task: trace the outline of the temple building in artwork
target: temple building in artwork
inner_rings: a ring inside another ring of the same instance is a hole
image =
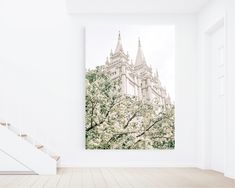
[[[158,71],[153,72],[151,66],[148,66],[145,59],[140,40],[140,38],[138,42],[138,49],[136,57],[134,62],[129,58],[129,54],[124,52],[122,44],[120,32],[119,32],[117,45],[115,51],[110,53],[110,56],[106,58],[105,66],[104,66],[106,70],[109,74],[112,79],[120,79],[121,89],[121,93],[128,95],[136,96],[140,99],[144,99],[143,98],[151,100],[155,98],[159,99],[160,103],[165,106],[171,104],[171,100],[169,95],[164,87],[163,87],[159,78]]]

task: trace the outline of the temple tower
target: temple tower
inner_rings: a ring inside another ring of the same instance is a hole
[[[171,100],[169,94],[167,94],[166,90],[161,84],[157,69],[155,73],[153,73],[151,66],[148,66],[143,52],[142,45],[140,39],[138,41],[138,47],[136,57],[134,63],[129,60],[129,54],[124,52],[121,35],[119,31],[116,47],[114,53],[111,49],[110,55],[105,62],[105,68],[108,73],[113,80],[119,80],[120,84],[121,92],[126,95],[135,96],[139,99],[143,99],[152,100],[157,98],[160,103],[165,106],[166,105],[171,104]]]

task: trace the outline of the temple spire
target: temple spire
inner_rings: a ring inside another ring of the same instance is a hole
[[[141,48],[140,36],[138,39],[138,47]]]
[[[140,41],[140,37],[138,40],[138,49],[136,57],[135,65],[137,66],[143,64],[145,64],[146,63],[144,55],[142,50],[142,46]]]
[[[156,76],[158,80],[159,77],[158,70],[156,68]]]
[[[110,55],[111,56],[113,56],[113,52],[111,48]]]
[[[121,35],[119,30],[118,38],[117,47],[116,45],[115,53],[117,53],[121,51],[123,51],[123,49],[121,39]]]
[[[109,57],[107,57],[106,60],[105,64],[107,64],[105,65],[109,64]]]

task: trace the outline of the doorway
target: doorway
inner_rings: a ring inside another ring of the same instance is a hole
[[[225,104],[226,100],[225,99],[226,95],[225,88],[226,71],[225,50],[225,28],[224,19],[221,19],[207,31],[206,35],[207,35],[206,53],[207,59],[206,64],[206,75],[207,81],[206,86],[207,84],[206,92],[208,109],[207,114],[207,122],[206,126],[209,126],[206,128],[207,142],[207,146],[206,151],[208,159],[208,166],[209,168],[220,172],[224,172],[225,150],[225,136],[226,124],[225,119],[226,111]]]

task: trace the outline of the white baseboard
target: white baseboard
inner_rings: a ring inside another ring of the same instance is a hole
[[[101,164],[89,163],[91,164],[69,164],[61,163],[63,164],[59,164],[58,167],[73,168],[108,168],[114,168],[118,167],[129,168],[127,167],[134,168],[146,168],[166,168],[196,168],[195,164],[183,163],[176,163],[156,164],[136,164],[124,163],[106,164],[105,163]]]
[[[235,172],[228,171],[226,172],[221,172],[219,173],[223,173],[225,177],[232,178],[230,179],[235,179]],[[215,171],[215,170],[208,167],[202,166],[201,166],[197,168],[200,168],[198,169],[205,170],[211,170]]]
[[[227,172],[223,175],[226,177],[233,179],[235,179],[235,172]]]
[[[0,175],[37,175],[35,172],[29,171],[0,171]]]

